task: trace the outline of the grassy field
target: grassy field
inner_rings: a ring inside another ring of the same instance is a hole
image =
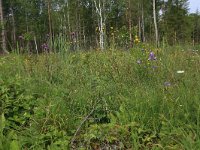
[[[95,51],[60,54],[22,55],[11,54],[0,58],[0,112],[1,116],[0,129],[0,150],[11,150],[26,149],[36,150],[45,149],[52,150],[81,149],[79,150],[90,149],[98,150],[101,149],[155,149],[196,150],[200,149],[200,53],[192,50],[172,47],[158,50],[145,47],[135,48],[129,51],[109,50],[102,52]],[[152,50],[156,56],[148,56]]]

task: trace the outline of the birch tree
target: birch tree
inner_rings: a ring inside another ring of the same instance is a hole
[[[155,38],[156,46],[159,47],[159,43],[158,30],[157,23],[156,10],[156,0],[153,0],[153,17],[154,21],[155,33]]]
[[[128,21],[129,35],[129,47],[131,48],[133,46],[133,42],[132,31],[132,19],[131,6],[131,0],[129,0],[128,3]]]
[[[99,39],[100,49],[103,50],[104,50],[105,46],[105,26],[107,15],[104,13],[106,13],[106,9],[105,6],[108,1],[104,0],[93,0],[93,1],[95,5],[96,12],[98,16],[98,23],[99,35]]]

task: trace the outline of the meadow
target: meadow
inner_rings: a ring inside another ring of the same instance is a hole
[[[37,55],[29,54],[20,55],[16,54],[11,54],[0,57],[0,112],[1,116],[0,125],[0,150],[38,150],[42,149],[55,150],[64,150],[69,149],[82,150],[131,149],[135,150],[154,149],[185,150],[200,150],[200,52],[195,49],[191,49],[184,47],[169,47],[158,49],[145,45],[140,47],[136,47],[128,51],[120,50],[90,51],[84,51],[60,53],[40,54]]]

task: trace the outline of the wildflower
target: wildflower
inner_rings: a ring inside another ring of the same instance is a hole
[[[69,33],[73,36],[75,35],[75,32],[73,32]]]
[[[22,40],[25,38],[21,35],[17,37],[21,40]]]
[[[71,32],[70,34],[72,39],[74,40],[76,37],[76,33],[75,32]]]
[[[42,49],[47,50],[49,50],[49,48],[47,44],[45,43],[44,43],[41,45]]]
[[[141,59],[137,60],[137,64],[141,64],[143,62],[140,60]]]
[[[183,74],[185,72],[182,70],[177,71],[178,74]]]
[[[137,35],[136,34],[134,41],[136,44],[139,43],[140,43],[140,41]]]
[[[164,82],[164,86],[168,87],[172,85],[171,84],[170,82]]]
[[[149,55],[148,61],[149,60],[156,60],[155,54],[151,51]]]

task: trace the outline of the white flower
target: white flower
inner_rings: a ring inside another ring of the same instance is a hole
[[[185,72],[182,70],[178,70],[177,73],[179,74],[183,74]]]

